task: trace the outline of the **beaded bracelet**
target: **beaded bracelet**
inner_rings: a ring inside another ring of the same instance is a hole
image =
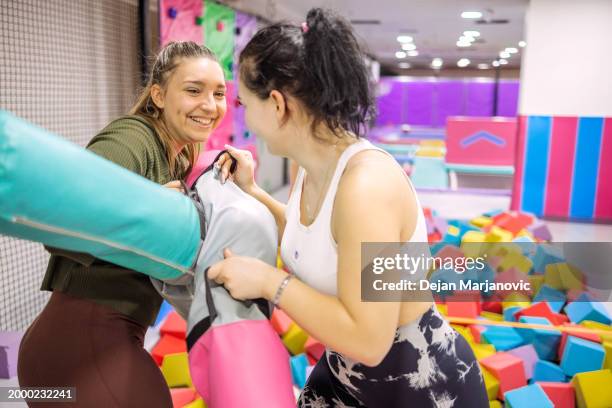
[[[279,306],[280,297],[281,297],[284,290],[293,276],[293,274],[288,274],[283,280],[279,286],[276,292],[272,301],[273,305],[278,308]]]

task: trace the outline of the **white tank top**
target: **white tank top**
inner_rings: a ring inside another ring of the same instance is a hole
[[[286,223],[281,243],[281,257],[285,266],[301,280],[310,286],[323,293],[331,295],[337,295],[337,246],[332,234],[331,220],[334,202],[339,182],[346,166],[351,157],[359,152],[366,150],[377,150],[389,154],[383,150],[374,146],[367,140],[361,140],[347,147],[340,157],[318,215],[310,226],[304,226],[300,220],[300,206],[305,170],[300,168],[297,175],[294,187],[287,204],[285,213]],[[416,196],[418,213],[415,231],[408,242],[427,242],[427,228],[421,206]],[[408,183],[413,186],[407,177]]]

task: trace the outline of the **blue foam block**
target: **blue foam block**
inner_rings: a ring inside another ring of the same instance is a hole
[[[301,354],[294,356],[290,358],[290,362],[293,382],[299,389],[303,388],[306,382],[306,372],[308,365],[308,360],[306,354],[302,353]]]
[[[173,309],[173,308],[165,299],[162,303],[155,322],[152,326],[158,326]]]
[[[585,320],[590,320],[606,324],[611,324],[612,320],[608,312],[602,303],[590,300],[587,294],[582,294],[574,301],[565,307],[565,312],[572,322],[577,324]]]
[[[568,336],[562,357],[560,365],[565,374],[571,377],[578,373],[599,370],[602,368],[605,356],[605,350],[600,344],[573,336]]]
[[[552,311],[556,313],[560,312],[564,305],[566,300],[566,296],[564,293],[545,284],[543,284],[533,300],[534,303],[542,301],[547,301]]]
[[[517,320],[514,316],[515,313],[523,309],[523,307],[517,306],[513,306],[507,308],[503,310],[503,317],[505,321],[514,322]]]
[[[506,405],[512,408],[525,408],[529,407],[546,408],[554,408],[553,404],[541,387],[537,384],[525,386],[504,393]]]
[[[522,336],[526,343],[529,343],[533,344],[539,358],[545,360],[554,360],[557,355],[557,351],[562,337],[560,331],[556,330],[534,329],[522,329],[517,329],[518,333]],[[519,323],[535,324],[552,325],[548,319],[541,317],[521,316]]]
[[[532,260],[533,262],[533,269],[536,273],[543,274],[545,271],[546,265],[554,263],[564,262],[563,254],[561,249],[552,245],[542,244],[537,247],[536,253]]]
[[[533,382],[565,382],[566,378],[565,374],[559,365],[555,364],[551,362],[542,360],[538,360],[535,364],[532,379]]]
[[[524,345],[525,343],[524,339],[519,334],[517,330],[511,327],[495,326],[489,326],[482,332],[481,337],[486,343],[494,345],[497,351],[505,351]]]

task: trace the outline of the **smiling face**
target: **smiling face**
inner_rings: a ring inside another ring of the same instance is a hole
[[[178,61],[178,65],[171,73],[163,87],[157,84],[153,85],[151,89],[151,96],[154,102],[162,111],[162,117],[171,135],[175,139],[178,148],[193,143],[205,142],[215,128],[219,125],[227,110],[225,93],[226,89],[224,75],[221,67],[217,62],[208,58],[186,58]]]

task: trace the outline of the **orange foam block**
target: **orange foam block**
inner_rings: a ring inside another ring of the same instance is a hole
[[[180,353],[188,351],[187,350],[185,339],[181,339],[175,336],[166,334],[162,336],[151,352],[151,354],[158,366],[161,366],[164,356],[168,354]]]
[[[286,313],[279,309],[274,309],[271,318],[271,323],[274,329],[278,334],[282,336],[288,332],[293,322],[286,314]]]
[[[498,352],[498,353],[480,360],[480,364],[493,374],[494,377],[498,380],[500,385],[499,388],[498,399],[504,399],[504,393],[511,390],[527,385],[527,381],[525,375],[524,364],[521,359],[505,352]]]
[[[325,351],[325,346],[318,341],[311,337],[309,337],[306,342],[304,347],[307,355],[311,363],[316,363],[322,356]]]
[[[537,382],[554,405],[555,408],[575,408],[575,393],[573,385],[570,383],[548,382]]]
[[[197,395],[196,391],[192,388],[174,388],[170,389],[173,406],[173,408],[181,408],[190,403],[196,399]]]
[[[179,338],[184,340],[186,337],[186,332],[187,326],[186,322],[177,312],[173,311],[174,312],[169,313],[166,319],[159,330],[161,335],[167,334],[172,335]]]

